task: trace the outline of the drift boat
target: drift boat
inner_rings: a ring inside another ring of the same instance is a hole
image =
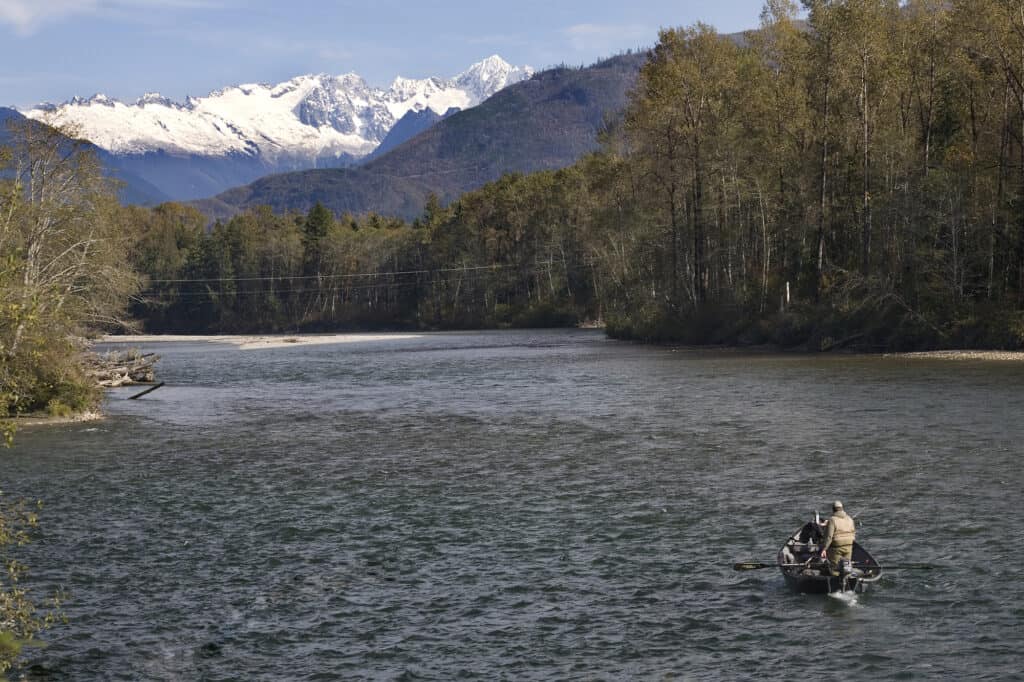
[[[828,563],[820,558],[824,527],[816,514],[815,520],[807,522],[788,539],[777,555],[777,562],[787,584],[802,593],[827,593],[857,590],[864,591],[869,583],[876,582],[882,576],[882,568],[872,556],[855,540],[853,547],[852,562],[842,562],[837,569],[838,575],[832,575]]]

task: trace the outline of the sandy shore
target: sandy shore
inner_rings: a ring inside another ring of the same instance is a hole
[[[975,360],[992,361],[1024,361],[1024,351],[993,351],[971,350],[944,350],[942,351],[934,351],[886,354],[885,357],[917,359]]]
[[[166,342],[202,342],[231,344],[243,350],[278,348],[296,345],[320,345],[397,340],[421,338],[423,334],[397,333],[372,334],[368,333],[344,334],[243,335],[108,335],[100,338],[101,343],[133,345]],[[886,353],[881,356],[886,358],[1003,361],[1024,361],[1024,351],[947,350],[935,351],[896,353]],[[749,352],[751,348],[687,347],[696,350],[736,350],[740,352]],[[778,352],[766,346],[764,352]]]
[[[301,345],[320,345],[365,342],[410,339],[418,338],[422,335],[394,333],[390,334],[322,334],[274,335],[146,335],[104,336],[99,340],[103,343],[110,343],[134,345],[163,342],[204,342],[232,344],[243,350],[265,349]]]

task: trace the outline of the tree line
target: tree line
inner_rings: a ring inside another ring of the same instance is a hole
[[[138,290],[141,280],[124,258],[133,240],[133,226],[122,221],[126,214],[117,201],[115,185],[107,177],[87,144],[50,127],[25,121],[12,125],[12,145],[0,149],[0,431],[9,442],[12,426],[2,420],[8,415],[44,410],[61,416],[93,406],[100,394],[83,372],[78,353],[86,337],[97,329],[120,321],[129,296]]]
[[[151,209],[130,209],[141,229],[131,258],[149,278],[146,292],[134,303],[133,310],[152,332],[279,332],[351,329],[407,329],[478,328],[508,324],[529,325],[574,324],[585,311],[586,297],[573,294],[579,268],[567,259],[579,249],[556,241],[560,236],[541,229],[536,211],[548,209],[538,202],[522,206],[524,215],[509,222],[495,220],[497,207],[473,194],[446,208],[431,199],[422,217],[410,223],[377,215],[336,217],[319,203],[306,213],[278,215],[263,207],[206,228],[206,218],[194,208],[171,203]],[[483,192],[490,197],[494,192],[511,195],[542,180],[540,176],[507,176]]]
[[[808,1],[769,0],[758,29],[741,36],[722,36],[703,24],[661,31],[621,117],[606,128],[600,149],[564,170],[505,176],[446,205],[432,198],[413,222],[377,215],[336,215],[319,205],[304,213],[278,214],[259,207],[213,225],[189,206],[119,207],[90,157],[44,126],[26,127],[19,147],[7,151],[0,219],[3,379],[5,411],[83,403],[74,364],[58,360],[87,329],[120,323],[125,304],[139,325],[156,332],[233,332],[564,325],[600,320],[615,337],[700,343],[763,343],[819,349],[850,345],[874,349],[911,349],[950,346],[1021,347],[1024,332],[1024,92],[1024,25],[1020,3],[874,0]]]
[[[569,323],[598,318],[616,335],[638,339],[725,343],[770,343],[826,348],[851,342],[865,348],[924,348],[951,345],[1020,347],[1024,332],[1024,66],[1024,26],[1020,3],[874,0],[806,1],[804,19],[792,1],[769,0],[759,29],[736,39],[702,25],[662,31],[621,119],[605,131],[601,150],[563,171],[507,176],[444,207],[433,200],[413,223],[376,216],[334,216],[319,206],[300,216],[253,210],[206,230],[203,216],[177,204],[132,212],[139,236],[133,263],[151,280],[147,300],[135,309],[154,331],[235,331],[402,327],[435,328]]]
[[[1024,94],[1020,55],[1024,53],[1024,5],[1008,1],[886,0],[805,1],[806,20],[798,20],[798,6],[786,0],[770,0],[764,8],[761,27],[739,41],[723,38],[705,25],[662,31],[614,143],[623,175],[639,186],[634,212],[662,247],[658,271],[634,291],[643,314],[626,316],[626,333],[693,335],[724,339],[807,340],[812,347],[829,347],[848,339],[873,348],[909,348],[954,345],[1020,346],[1023,332],[1020,311],[1024,295]],[[691,329],[671,331],[680,320]]]

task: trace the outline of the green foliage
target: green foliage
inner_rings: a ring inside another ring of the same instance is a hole
[[[588,269],[585,245],[579,241],[575,198],[582,190],[582,176],[573,170],[527,176],[509,175],[445,208],[436,197],[429,197],[423,213],[412,224],[375,214],[335,217],[321,205],[306,213],[280,216],[264,209],[243,213],[198,236],[185,254],[168,248],[168,241],[150,239],[146,231],[132,250],[137,268],[154,263],[181,262],[178,272],[154,281],[135,310],[153,331],[235,332],[385,328],[447,328],[493,326],[562,326],[596,314],[592,271]]]
[[[50,416],[57,417],[67,417],[74,413],[74,410],[59,399],[53,398],[47,402],[47,412]]]
[[[982,305],[970,313],[951,322],[943,345],[953,348],[987,348],[1016,350],[1024,347],[1024,312],[997,308]]]
[[[93,379],[85,374],[79,364],[79,348],[71,339],[53,338],[50,333],[33,327],[24,332],[16,352],[8,352],[0,372],[0,418],[45,411],[55,416],[64,416],[94,408],[102,396]]]
[[[674,315],[662,308],[645,308],[628,315],[615,315],[608,318],[606,324],[607,333],[611,338],[641,341],[647,343],[662,343],[681,340],[686,336],[688,329],[685,320]]]
[[[632,179],[598,200],[630,209],[640,222],[618,246],[619,294],[604,304],[616,335],[653,340],[768,342],[814,348],[917,349],[958,345],[1020,348],[1019,310],[1024,297],[1024,210],[1016,189],[1024,185],[1019,132],[1024,109],[1006,104],[1024,102],[1019,60],[989,58],[993,54],[1018,54],[1024,47],[1021,19],[1004,4],[917,0],[902,8],[891,0],[808,1],[807,31],[797,27],[793,2],[768,2],[760,31],[750,33],[738,49],[705,27],[665,31],[643,72],[619,134],[610,138],[607,150],[623,159],[618,168]]]
[[[100,394],[79,366],[79,340],[100,325],[116,323],[128,295],[136,289],[137,277],[124,264],[127,243],[125,217],[117,203],[115,187],[105,179],[90,147],[52,128],[29,122],[12,128],[13,146],[1,155],[7,165],[0,168],[0,389],[0,419],[50,408],[58,412],[78,411],[94,405]],[[7,444],[13,434],[9,421],[2,429]]]
[[[915,349],[956,345],[1024,347],[1019,311],[1024,307],[1024,151],[1024,72],[1016,56],[1024,52],[1024,23],[1003,2],[855,0],[805,2],[806,18],[800,21],[794,1],[768,1],[759,30],[729,38],[704,25],[664,30],[650,54],[616,58],[587,69],[553,69],[439,125],[359,169],[276,176],[220,197],[237,208],[267,203],[290,216],[253,208],[197,238],[176,277],[188,280],[142,311],[150,328],[207,331],[361,328],[367,326],[438,328],[550,324],[602,318],[616,337],[694,343],[765,343],[812,349]],[[417,216],[411,225],[376,214],[349,216],[383,198],[387,214]],[[600,147],[563,171],[542,170],[594,149],[593,133],[600,128]],[[625,108],[618,121],[595,116],[618,102]],[[142,257],[138,267],[173,258]]]
[[[561,328],[577,326],[580,321],[579,312],[567,306],[557,304],[553,302],[545,302],[512,313],[509,317],[509,325],[516,328]]]

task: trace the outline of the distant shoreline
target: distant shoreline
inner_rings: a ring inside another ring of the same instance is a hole
[[[890,357],[910,359],[980,360],[987,361],[1024,361],[1024,351],[973,350],[940,350],[936,351],[909,352],[899,353],[885,353],[882,357]]]
[[[172,334],[107,335],[100,338],[99,342],[109,344],[138,344],[167,342],[220,343],[233,345],[242,350],[266,349],[302,345],[320,345],[412,339],[422,338],[425,334],[396,332],[392,333],[292,334],[222,334],[218,335]],[[882,358],[936,360],[1024,361],[1024,351],[980,350],[959,349],[909,352],[884,352],[877,355]],[[766,347],[749,348],[741,346],[684,346],[693,349],[750,351],[760,353],[787,353],[782,349]],[[847,355],[851,353],[820,353],[820,355]],[[853,353],[853,354],[876,355],[872,353]],[[595,326],[586,329],[600,328]]]

